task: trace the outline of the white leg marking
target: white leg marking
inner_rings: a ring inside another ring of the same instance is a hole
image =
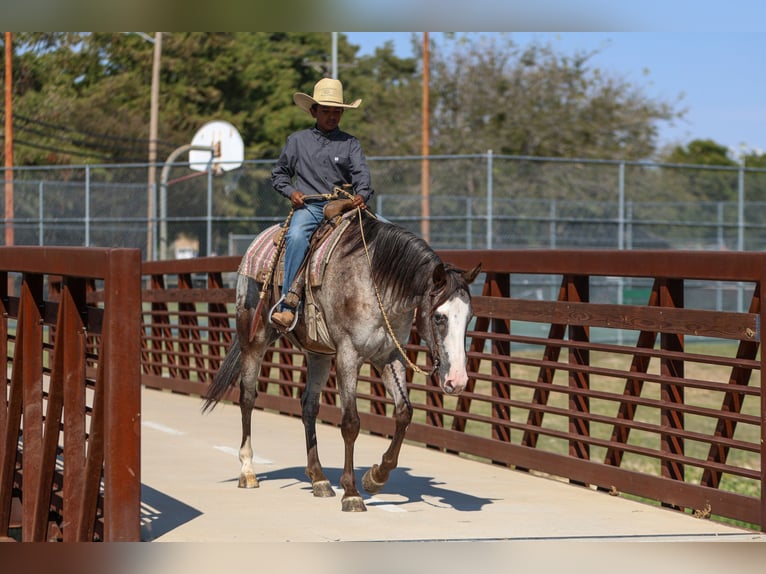
[[[239,456],[239,450],[235,448],[227,446],[214,446],[213,448],[226,454],[229,454],[235,456]],[[257,454],[253,454],[252,459],[255,464],[273,464],[273,461],[259,456]]]

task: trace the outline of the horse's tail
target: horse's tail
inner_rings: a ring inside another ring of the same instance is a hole
[[[202,409],[203,414],[213,409],[225,393],[230,385],[234,384],[238,378],[240,373],[240,366],[241,348],[238,337],[234,335],[232,342],[221,366],[208,389]]]

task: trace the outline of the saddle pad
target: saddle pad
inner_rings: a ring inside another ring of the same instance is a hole
[[[251,243],[241,261],[237,272],[262,283],[266,280],[270,264],[277,247],[274,241],[281,228],[279,223],[268,228],[259,234]]]
[[[281,230],[281,225],[277,224],[261,232],[251,243],[241,261],[238,272],[255,280],[262,284],[268,279],[269,267],[277,247],[275,240]],[[320,286],[325,268],[343,232],[349,224],[349,218],[343,218],[340,223],[329,233],[324,235],[318,245],[312,246],[312,253],[309,263],[309,279],[311,286]],[[273,273],[276,274],[277,284],[281,286],[284,276],[283,251],[280,255]]]

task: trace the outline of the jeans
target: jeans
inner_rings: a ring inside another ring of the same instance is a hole
[[[311,236],[323,219],[323,208],[326,202],[306,202],[303,207],[296,209],[293,213],[285,239],[284,274],[284,282],[282,288],[282,295],[286,296],[295,278],[299,268],[308,250]]]

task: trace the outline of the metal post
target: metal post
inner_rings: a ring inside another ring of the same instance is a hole
[[[489,149],[487,153],[487,208],[486,247],[488,249],[492,249],[493,240],[492,236],[493,218],[493,154],[492,149]]]
[[[625,163],[621,161],[619,165],[618,186],[618,236],[617,241],[619,250],[625,249],[625,169]]]
[[[469,195],[466,199],[466,249],[473,249],[472,238],[473,224],[472,205],[472,199]]]
[[[44,184],[41,180],[38,185],[38,211],[39,221],[38,225],[39,233],[39,237],[38,244],[43,247],[44,243]]]
[[[338,78],[338,32],[331,32],[331,58],[332,66],[331,75],[334,80]]]
[[[744,205],[745,201],[744,176],[744,165],[740,165],[738,172],[738,237],[737,250],[741,252],[745,250],[744,238],[745,224],[745,209]],[[737,308],[738,312],[743,312],[744,308],[744,296],[743,292],[744,286],[742,282],[739,282],[737,292]]]
[[[12,37],[11,32],[5,32],[5,63],[4,100],[5,104],[4,143],[5,171],[4,170],[5,192],[4,202],[5,208],[5,246],[14,245],[14,215],[13,148],[12,71]]]
[[[160,245],[160,259],[163,260],[167,258],[167,191],[169,172],[173,162],[183,153],[191,150],[200,151],[209,151],[211,154],[211,163],[214,155],[217,148],[212,146],[200,146],[188,144],[176,149],[169,155],[164,164],[161,172],[160,187],[159,241]]]
[[[716,203],[717,211],[717,238],[718,250],[722,252],[725,248],[724,231],[724,202],[720,201]],[[722,289],[723,285],[723,281],[716,281],[716,302],[715,311],[723,311],[723,293]]]
[[[549,209],[549,240],[550,248],[556,248],[556,224],[557,206],[557,202],[555,198],[551,199]]]
[[[90,227],[91,219],[90,208],[91,204],[90,195],[90,166],[86,164],[85,169],[85,215],[85,240],[84,245],[88,248],[90,245]]]
[[[744,203],[745,199],[744,180],[744,167],[740,165],[738,172],[738,238],[737,251],[744,251],[744,232],[745,226]]]
[[[156,258],[154,250],[154,227],[155,223],[156,173],[158,126],[158,117],[160,70],[162,43],[162,32],[156,32],[154,40],[151,91],[149,149],[148,159],[149,163],[148,173],[147,234],[146,260],[152,260]]]
[[[421,128],[421,151],[423,157],[421,161],[421,236],[426,242],[430,242],[430,166],[429,162],[430,138],[429,116],[430,112],[429,80],[429,39],[428,32],[423,32],[423,65]]]
[[[212,227],[213,205],[213,170],[209,169],[207,173],[207,226],[206,230],[207,248],[206,256],[209,256],[213,254],[212,247]]]

